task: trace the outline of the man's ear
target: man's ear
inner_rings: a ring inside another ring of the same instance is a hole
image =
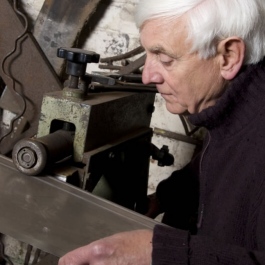
[[[217,48],[220,60],[220,66],[221,74],[225,80],[231,80],[235,77],[242,67],[245,55],[245,45],[244,41],[240,38],[236,37],[231,37],[223,40],[219,43]]]

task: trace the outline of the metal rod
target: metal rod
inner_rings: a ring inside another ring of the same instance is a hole
[[[111,57],[105,58],[103,58],[99,61],[103,63],[108,63],[114,61],[118,61],[120,60],[129,58],[138,54],[144,52],[144,48],[141,46],[138,47],[131,51],[127,53]]]
[[[158,128],[154,128],[154,134],[166,137],[180,141],[195,145],[201,145],[202,143],[202,141],[192,138],[189,136],[184,135],[173,132],[167,131],[163,129]]]

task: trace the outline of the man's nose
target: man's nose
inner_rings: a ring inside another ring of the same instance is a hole
[[[163,81],[162,75],[160,74],[159,70],[156,65],[147,59],[146,60],[143,70],[142,75],[142,82],[145,84],[155,83],[156,84],[162,83]]]

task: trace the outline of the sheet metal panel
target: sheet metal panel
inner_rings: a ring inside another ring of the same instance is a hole
[[[35,177],[26,176],[16,170],[13,165],[12,161],[0,155],[0,232],[10,236],[18,240],[32,245],[51,254],[59,257],[71,250],[103,237],[119,232],[137,229],[144,229],[148,228],[152,229],[157,222],[153,220],[105,200],[97,197],[89,193],[49,176]]]

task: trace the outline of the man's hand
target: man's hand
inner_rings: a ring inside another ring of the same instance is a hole
[[[68,253],[59,260],[59,265],[151,265],[152,241],[153,232],[150,230],[134,230],[136,231],[124,232],[120,233],[101,239],[90,244],[79,248]]]

